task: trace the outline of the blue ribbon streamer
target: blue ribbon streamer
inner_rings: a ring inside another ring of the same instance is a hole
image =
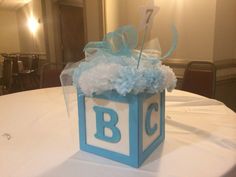
[[[172,33],[173,37],[171,38],[173,38],[171,47],[167,52],[167,53],[158,59],[163,60],[167,58],[172,55],[175,50],[177,46],[178,38],[178,33],[176,28],[173,24],[172,31]]]

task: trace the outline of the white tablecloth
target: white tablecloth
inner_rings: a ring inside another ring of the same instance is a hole
[[[164,142],[158,150],[143,164],[141,168],[137,169],[91,154],[79,151],[78,135],[77,130],[77,108],[75,109],[70,118],[68,118],[61,88],[52,88],[18,93],[0,97],[0,177],[31,177],[35,176],[46,177],[106,177],[110,176],[115,177],[152,177],[156,176],[165,177],[218,177],[220,176],[231,177],[236,177],[236,114],[220,102],[193,94],[176,90],[171,93],[167,93],[166,102],[166,137]]]

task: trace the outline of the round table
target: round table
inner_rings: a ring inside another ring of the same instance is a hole
[[[74,109],[68,119],[62,88],[54,88],[42,89],[12,94],[0,97],[0,177],[31,177],[35,176],[46,177],[82,177],[86,176],[105,177],[111,176],[118,177],[155,177],[159,176],[164,177],[209,177],[226,176],[224,177],[236,176],[236,114],[219,101],[207,98],[194,94],[177,90],[166,94],[166,135],[164,143],[145,161],[141,168],[137,169],[91,154],[79,151],[77,118],[77,111],[76,102],[73,103]]]

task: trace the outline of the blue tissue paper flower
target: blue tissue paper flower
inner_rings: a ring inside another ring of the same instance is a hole
[[[144,69],[143,75],[144,79],[146,82],[146,89],[148,93],[154,93],[160,91],[162,91],[164,89],[163,86],[164,76],[162,72],[160,70],[156,69],[146,69],[145,71]]]
[[[136,68],[128,66],[125,66],[120,69],[118,77],[113,81],[114,85],[114,87],[118,93],[125,96],[128,92],[129,94],[135,86],[135,84],[138,80],[140,78],[140,74],[138,72]]]

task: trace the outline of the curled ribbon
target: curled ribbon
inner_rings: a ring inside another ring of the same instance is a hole
[[[172,55],[175,50],[177,46],[177,43],[178,35],[176,27],[173,25],[172,29],[172,33],[173,37],[172,38],[172,43],[171,48],[167,51],[168,52],[159,58],[161,60],[163,60],[167,58]]]

